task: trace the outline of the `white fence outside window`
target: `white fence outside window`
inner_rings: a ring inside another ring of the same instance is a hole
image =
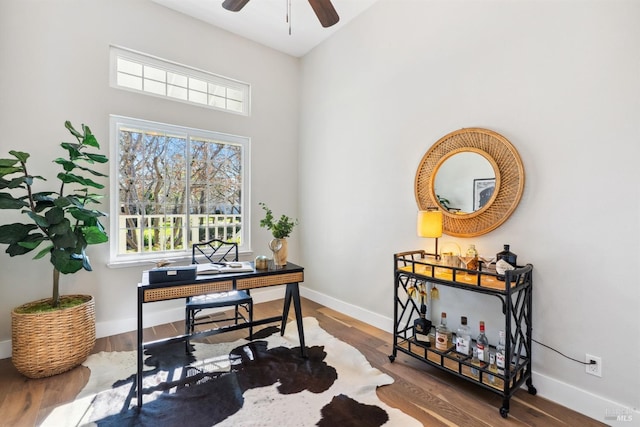
[[[186,225],[187,215],[182,214],[162,215],[121,215],[119,217],[119,247],[118,253],[125,254],[183,251],[189,251],[193,243],[215,239],[239,242],[242,226],[242,215],[196,214],[189,215],[190,224]],[[137,244],[133,249],[129,244],[127,237],[128,232]],[[188,238],[185,243],[185,230],[188,230]]]

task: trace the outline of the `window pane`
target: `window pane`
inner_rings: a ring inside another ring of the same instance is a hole
[[[153,67],[146,65],[144,67],[144,75],[145,79],[150,79],[155,80],[161,82],[166,82],[166,72],[163,70]]]
[[[220,108],[225,108],[226,106],[226,99],[222,97],[214,96],[209,95],[209,105]]]
[[[129,228],[120,232],[120,236],[124,236],[123,237],[120,242],[120,253],[124,254],[133,253],[138,253],[141,246],[140,244],[141,240],[141,234],[139,228]]]
[[[187,86],[188,80],[186,76],[170,72],[167,72],[167,82],[173,85],[178,86],[185,88],[187,88]]]
[[[226,88],[222,86],[210,83],[208,87],[209,94],[214,95],[221,97],[226,97]]]
[[[198,130],[198,137],[189,136],[190,130],[176,127],[176,131],[169,131],[169,125],[158,125],[158,129],[153,129],[153,123],[120,118],[128,123],[138,123],[139,127],[130,125],[118,127],[117,146],[119,151],[117,181],[112,184],[114,189],[113,200],[118,209],[113,209],[112,229],[117,231],[114,241],[114,257],[158,256],[165,253],[176,253],[188,255],[192,242],[214,237],[236,241],[242,246],[243,237],[242,196],[249,190],[244,187],[243,170],[248,170],[249,166],[243,163],[243,144],[224,141],[230,136]],[[212,137],[203,137],[203,133],[209,133]]]
[[[196,103],[203,104],[207,104],[207,94],[205,93],[192,90],[189,90],[189,100]]]
[[[117,58],[117,71],[138,76],[142,76],[142,65],[138,63],[127,60],[122,58]]]
[[[163,83],[145,79],[144,82],[144,91],[160,95],[166,95],[166,85]]]
[[[117,84],[120,86],[133,89],[142,90],[142,78],[129,75],[130,74],[117,73]]]
[[[167,95],[171,97],[183,100],[188,100],[188,93],[186,88],[171,85],[167,85]]]
[[[227,91],[227,96],[228,98],[233,100],[240,101],[243,99],[243,92],[239,90],[228,88]]]
[[[208,91],[207,90],[207,84],[205,81],[189,77],[189,88],[193,90],[204,92]]]
[[[234,111],[241,112],[243,111],[243,107],[242,102],[234,101],[229,99],[228,101],[227,99],[227,109],[230,110]]]

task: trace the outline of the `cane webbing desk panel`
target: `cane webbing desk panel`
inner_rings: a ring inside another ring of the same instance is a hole
[[[249,272],[227,273],[199,276],[195,280],[180,282],[169,282],[150,284],[148,280],[148,272],[143,273],[142,282],[138,284],[137,372],[136,385],[137,408],[142,407],[142,395],[143,357],[145,347],[178,340],[184,341],[188,338],[198,338],[219,333],[275,322],[281,322],[280,329],[281,335],[284,334],[290,306],[293,301],[302,357],[307,356],[304,338],[299,290],[299,283],[304,280],[304,268],[289,262],[287,265],[277,269],[255,270]],[[282,315],[263,319],[254,319],[253,322],[245,323],[196,332],[189,335],[180,335],[150,343],[143,343],[143,304],[208,294],[214,292],[255,289],[279,285],[286,285]]]
[[[249,289],[280,285],[284,283],[303,282],[303,272],[296,272],[294,273],[290,273],[274,276],[264,276],[252,278],[240,279],[236,280],[236,288],[239,290]]]
[[[223,292],[233,290],[233,281],[228,280],[221,282],[214,282],[198,284],[170,286],[145,290],[143,292],[143,303],[188,297],[218,292]]]

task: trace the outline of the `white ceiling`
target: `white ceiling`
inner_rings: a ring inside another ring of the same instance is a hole
[[[240,12],[233,12],[225,10],[222,6],[222,0],[151,0],[159,4],[257,42],[296,57],[301,57],[372,5],[379,0],[331,0],[340,18],[338,23],[328,28],[322,27],[307,0],[252,0],[248,2]],[[290,21],[291,25],[291,35],[289,35],[289,25],[286,21],[287,11],[287,3],[290,1],[291,5]]]

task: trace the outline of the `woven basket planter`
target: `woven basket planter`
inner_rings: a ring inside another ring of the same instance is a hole
[[[95,302],[93,297],[88,295],[67,295],[61,296],[61,300],[73,298],[83,298],[85,302],[77,306],[49,312],[39,313],[17,313],[16,309],[23,309],[46,300],[37,301],[25,304],[12,311],[12,362],[18,371],[29,378],[43,378],[59,374],[67,371],[82,363],[90,353],[95,343]]]

